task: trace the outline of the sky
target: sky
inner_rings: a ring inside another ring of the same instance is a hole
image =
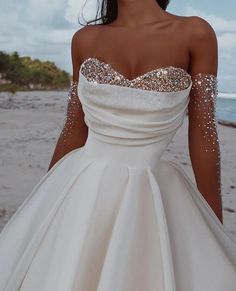
[[[85,1],[86,0],[47,0],[0,0],[0,49],[9,53],[17,50],[21,56],[27,55],[37,59],[54,61],[60,67],[71,73],[72,71],[70,48],[71,38],[75,31],[81,27],[78,22],[78,16]],[[219,87],[219,91],[230,92],[236,92],[236,0],[230,0],[225,1],[219,0],[198,0],[172,0],[167,10],[174,14],[188,16],[196,15],[201,17],[209,22],[216,32],[218,40],[219,50],[219,69],[218,73]],[[84,16],[89,19],[95,18],[97,0],[88,0],[84,12]]]

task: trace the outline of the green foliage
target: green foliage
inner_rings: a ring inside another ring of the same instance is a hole
[[[12,54],[8,54],[0,50],[0,72],[1,76],[0,81],[4,79],[6,81],[0,83],[0,90],[2,91],[6,89],[16,88],[25,90],[26,89],[33,89],[31,90],[40,89],[63,89],[68,87],[70,82],[70,75],[65,71],[58,68],[53,62],[47,61],[41,61],[38,59],[32,59],[28,56],[20,57],[17,52],[13,52]]]
[[[16,85],[11,83],[9,84],[5,83],[7,84],[1,84],[0,87],[0,91],[8,92],[12,94],[14,94],[21,89],[20,87]]]

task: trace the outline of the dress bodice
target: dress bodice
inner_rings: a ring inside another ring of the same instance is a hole
[[[189,100],[189,95],[192,83],[190,75],[185,70],[175,67],[158,68],[132,80],[129,80],[113,69],[110,65],[98,60],[94,58],[89,58],[82,63],[80,70],[78,89],[78,93],[85,115],[85,121],[92,135],[96,136],[96,138],[110,143],[129,145],[140,145],[158,142],[162,144],[162,148],[166,147],[183,121]]]

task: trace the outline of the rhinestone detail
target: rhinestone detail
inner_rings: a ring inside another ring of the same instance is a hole
[[[167,92],[180,91],[188,88],[191,84],[191,76],[184,69],[176,67],[171,66],[167,67],[158,68],[148,72],[131,80],[128,79],[114,69],[111,65],[104,62],[96,58],[88,58],[81,64],[80,69],[81,73],[85,76],[88,81],[95,83],[116,85],[147,90],[157,91],[162,92]]]
[[[62,139],[65,143],[69,143],[69,135],[70,137],[73,132],[73,128],[79,123],[78,113],[79,114],[83,113],[82,105],[79,99],[77,91],[78,91],[78,81],[71,81],[70,87],[69,90],[67,97],[67,108],[64,120],[64,126],[61,133]]]
[[[217,174],[218,184],[218,194],[221,195],[221,157],[219,141],[218,136],[218,132],[216,116],[216,101],[218,94],[218,81],[216,76],[210,74],[198,73],[192,77],[191,99],[193,100],[193,108],[195,117],[197,121],[197,125],[201,130],[203,138],[205,141],[202,145],[205,152],[212,156],[216,161]]]

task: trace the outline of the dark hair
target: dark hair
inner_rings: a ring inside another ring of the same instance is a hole
[[[86,21],[86,25],[87,25],[94,22],[101,21],[102,23],[100,24],[107,24],[112,22],[117,18],[118,10],[118,5],[117,0],[102,0],[101,8],[100,7],[100,3],[101,1],[98,0],[98,7],[96,15],[96,17],[94,20]],[[171,0],[156,0],[157,4],[164,10],[166,10],[167,7],[170,1]],[[100,11],[101,16],[99,17],[98,18],[98,14]],[[80,21],[78,22],[82,25],[83,25]],[[84,7],[87,1],[87,0],[86,1],[83,7]]]

